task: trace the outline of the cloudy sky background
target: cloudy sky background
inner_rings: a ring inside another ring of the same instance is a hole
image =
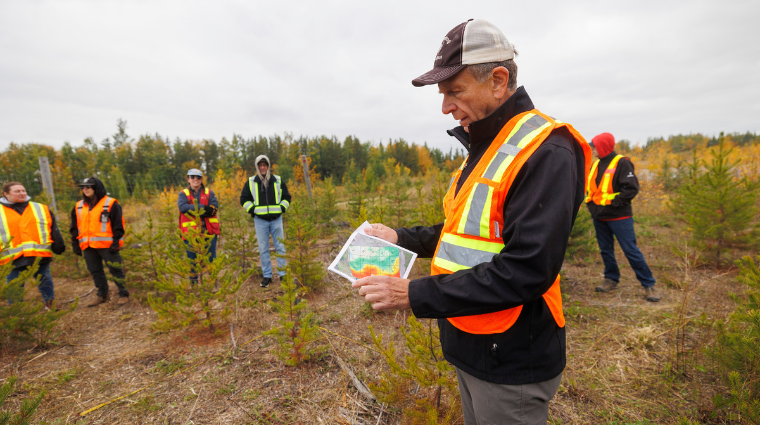
[[[711,136],[721,132],[760,132],[760,33],[758,1],[517,2],[513,1],[362,2],[352,1],[94,1],[0,0],[0,150],[12,143],[36,142],[60,147],[66,140],[78,146],[88,136],[100,141],[115,133],[117,118],[126,119],[131,137],[147,133],[192,140],[229,138],[235,133],[248,137],[274,134],[355,136],[378,143],[400,138],[445,149],[458,146],[443,131],[457,123],[440,112],[441,97],[436,87],[414,88],[409,81],[430,68],[444,34],[467,18],[485,18],[498,26],[518,49],[518,85],[524,85],[539,110],[574,125],[588,139],[605,130],[639,145],[651,137],[698,132]]]

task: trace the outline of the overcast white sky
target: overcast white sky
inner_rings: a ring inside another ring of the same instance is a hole
[[[353,136],[378,142],[396,137],[445,149],[458,146],[444,132],[457,123],[440,112],[441,97],[435,86],[414,88],[409,81],[430,69],[442,39],[450,29],[469,18],[485,18],[498,26],[518,49],[518,85],[524,85],[539,110],[574,125],[588,139],[603,131],[642,144],[648,137],[693,132],[705,133],[760,131],[760,1],[542,1],[382,1],[130,1],[72,1],[0,0],[0,150],[12,143],[38,142],[60,147],[66,140],[78,146],[87,136],[99,141],[115,133],[117,118],[127,119],[130,136],[148,133],[185,139],[220,139],[236,133],[246,137],[277,134]]]

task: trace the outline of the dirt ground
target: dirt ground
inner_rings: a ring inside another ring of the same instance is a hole
[[[64,424],[402,424],[399,410],[367,401],[355,388],[335,357],[341,358],[363,383],[376,380],[387,367],[371,341],[368,326],[396,341],[397,347],[404,347],[398,329],[405,324],[409,313],[372,313],[342,278],[328,273],[325,287],[308,300],[310,308],[315,309],[327,355],[300,367],[287,367],[272,354],[273,340],[261,334],[276,324],[277,316],[265,303],[281,292],[277,279],[268,289],[259,288],[257,275],[242,286],[230,323],[213,333],[191,329],[156,335],[150,327],[157,317],[147,304],[144,293],[135,293],[128,304],[119,307],[114,301],[92,309],[86,306],[95,293],[81,299],[77,310],[61,319],[56,344],[46,348],[33,347],[28,343],[13,343],[0,350],[0,380],[16,374],[20,391],[5,403],[14,407],[28,393],[47,387],[48,394],[35,417],[35,423]],[[708,362],[698,345],[708,343],[709,336],[698,329],[682,327],[682,321],[703,314],[720,321],[734,306],[727,293],[741,290],[733,282],[733,272],[689,267],[689,260],[676,257],[666,241],[677,239],[678,231],[656,220],[642,220],[637,225],[641,247],[655,274],[662,299],[658,304],[644,301],[642,289],[619,251],[623,275],[619,289],[607,295],[593,291],[601,279],[602,263],[597,257],[584,264],[565,264],[562,287],[567,325],[568,365],[559,391],[550,406],[550,424],[677,424],[682,416],[703,423],[724,423],[707,417],[713,393],[722,390],[711,373],[697,374],[682,364]],[[84,295],[93,287],[89,278],[55,277],[58,302]],[[413,274],[425,274],[426,261],[417,262]]]

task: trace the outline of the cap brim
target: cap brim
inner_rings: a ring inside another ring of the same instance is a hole
[[[412,79],[412,84],[417,87],[439,83],[455,75],[463,69],[467,67],[467,65],[455,65],[457,66],[435,68],[420,76],[413,80]]]

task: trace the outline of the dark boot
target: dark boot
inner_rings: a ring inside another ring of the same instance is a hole
[[[604,292],[604,293],[612,291],[617,289],[618,283],[610,279],[605,279],[603,283],[595,288],[596,293],[597,292]]]
[[[659,302],[660,298],[657,292],[654,287],[647,287],[649,288],[645,288],[645,299],[650,302]]]
[[[104,296],[98,295],[96,299],[91,302],[88,306],[89,307],[94,307],[107,302],[109,299],[108,293]]]
[[[261,282],[260,285],[262,288],[265,288],[269,286],[272,280],[272,278],[270,277],[264,277]]]

